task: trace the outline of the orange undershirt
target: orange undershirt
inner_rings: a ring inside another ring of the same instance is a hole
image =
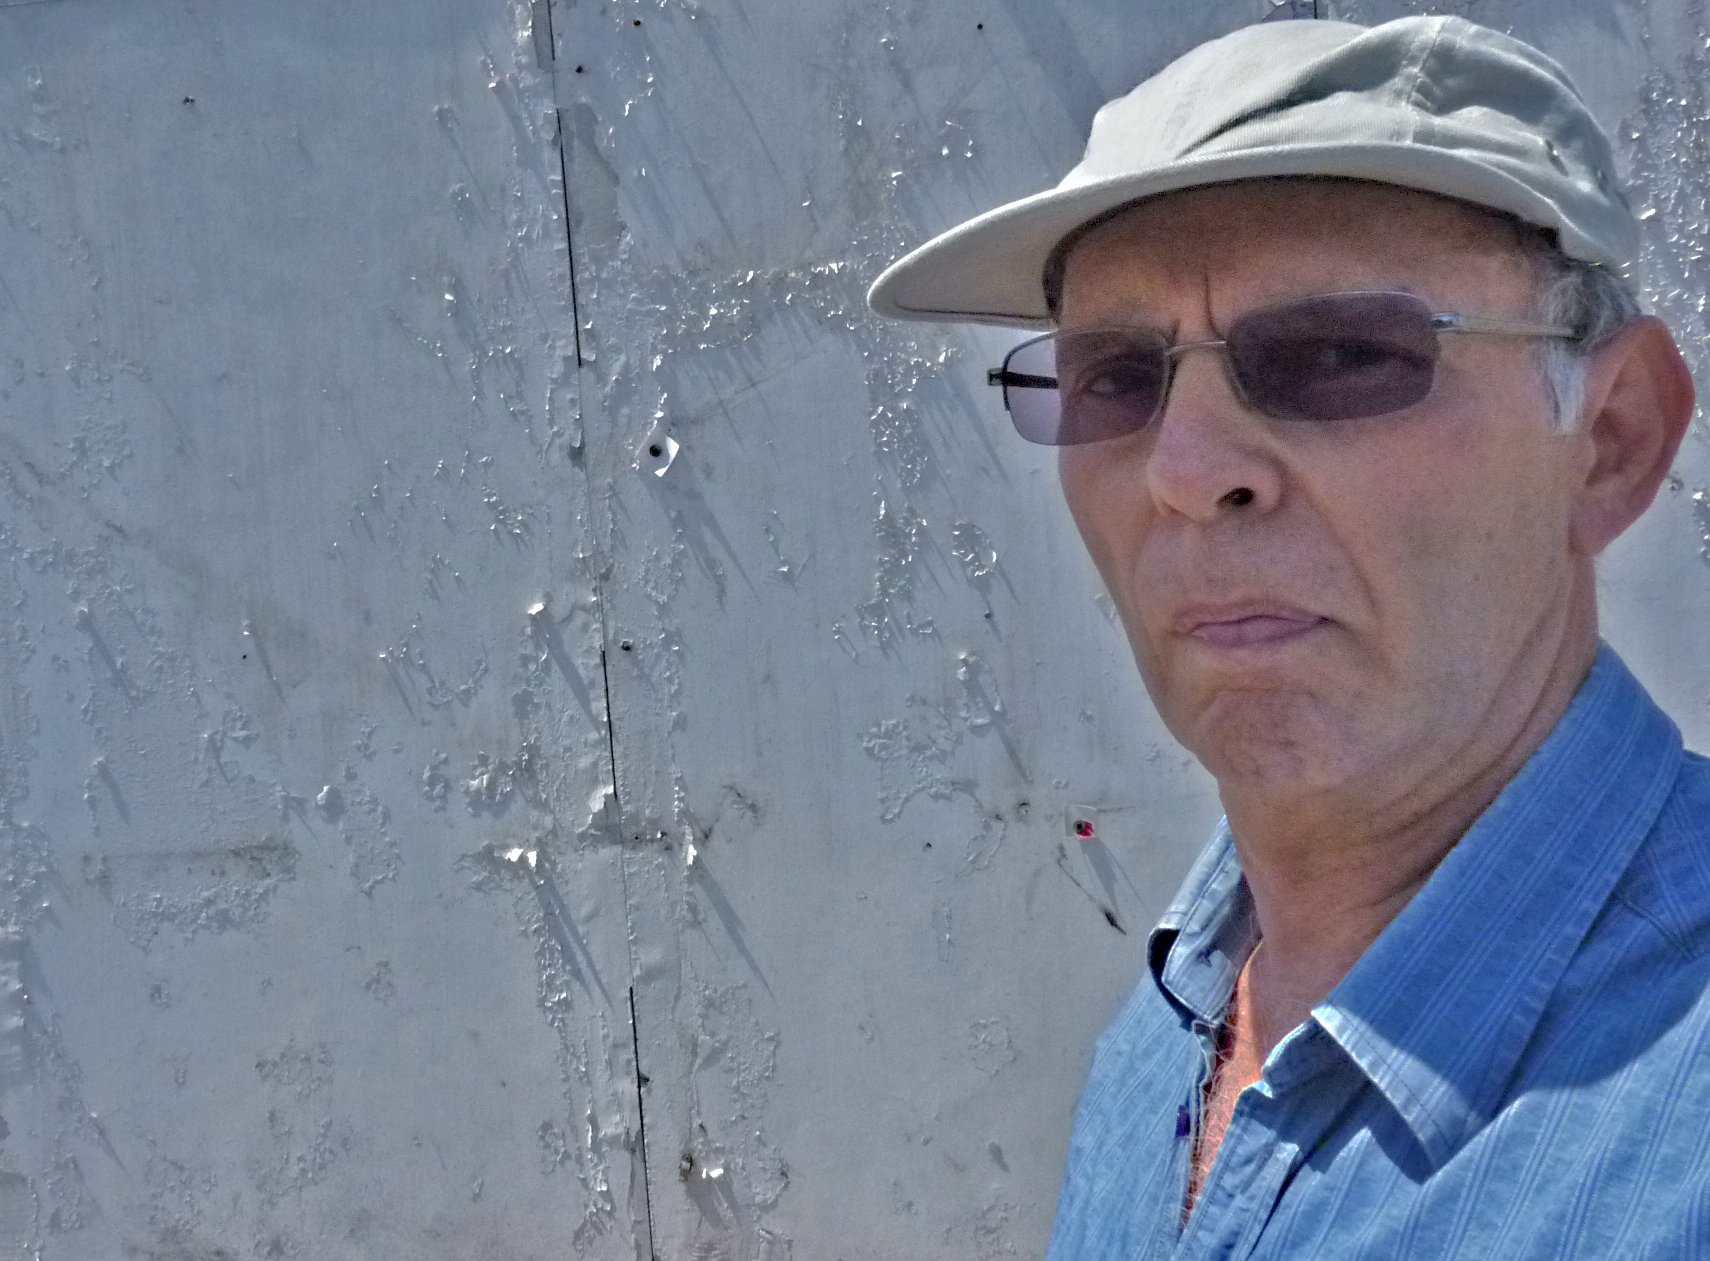
[[[1254,1033],[1248,977],[1254,955],[1250,955],[1236,981],[1225,1020],[1219,1032],[1214,1067],[1203,1097],[1183,1214],[1184,1225],[1208,1177],[1242,1089],[1260,1079],[1264,1059]]]

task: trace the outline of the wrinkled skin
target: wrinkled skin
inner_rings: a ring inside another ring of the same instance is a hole
[[[1583,422],[1566,436],[1554,430],[1535,340],[1445,336],[1434,389],[1424,401],[1391,416],[1326,423],[1277,422],[1246,409],[1233,391],[1219,352],[1192,352],[1181,360],[1164,414],[1143,434],[1062,450],[1059,473],[1069,507],[1122,619],[1147,688],[1169,729],[1216,777],[1256,900],[1269,959],[1288,960],[1296,1000],[1281,1004],[1278,1021],[1323,996],[1547,734],[1583,678],[1597,646],[1593,558],[1650,503],[1680,440],[1691,406],[1691,385],[1667,331],[1650,319],[1630,326],[1593,355]],[[1214,187],[1157,198],[1087,232],[1067,258],[1060,313],[1063,328],[1141,322],[1181,342],[1219,337],[1234,317],[1267,303],[1342,290],[1397,290],[1418,294],[1435,310],[1530,319],[1536,285],[1506,219],[1431,196],[1367,183],[1285,180]]]

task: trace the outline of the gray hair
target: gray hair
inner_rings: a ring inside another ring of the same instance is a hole
[[[1537,285],[1533,317],[1541,322],[1562,325],[1576,330],[1574,339],[1547,339],[1540,342],[1540,364],[1557,432],[1571,433],[1581,421],[1590,352],[1644,311],[1630,282],[1614,270],[1566,256],[1548,234],[1521,230],[1521,253],[1534,271]]]

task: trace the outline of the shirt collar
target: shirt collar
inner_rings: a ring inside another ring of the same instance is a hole
[[[1237,973],[1257,940],[1257,925],[1250,896],[1227,823],[1224,819],[1149,938],[1149,964],[1160,989],[1190,1017],[1210,1024],[1223,1018]]]
[[[1399,1113],[1434,1167],[1452,1155],[1490,1116],[1569,961],[1657,818],[1680,767],[1681,735],[1606,644],[1565,714],[1531,757],[1313,1015],[1317,1022]],[[1238,970],[1257,937],[1252,905],[1226,823],[1222,824],[1152,936],[1150,958],[1154,979],[1177,1004],[1202,1021],[1221,1020]]]

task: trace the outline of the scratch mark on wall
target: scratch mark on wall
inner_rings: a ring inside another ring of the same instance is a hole
[[[1100,898],[1079,879],[1070,868],[1067,849],[1060,843],[1056,848],[1055,865],[1065,876],[1088,900],[1100,913],[1103,919],[1118,932],[1126,936],[1127,931],[1120,922],[1113,908]]]
[[[654,1258],[654,1226],[651,1191],[651,1167],[647,1144],[645,1109],[649,1079],[643,1070],[639,1030],[636,1011],[634,986],[630,986],[627,993],[631,1040],[631,1050],[637,1074],[636,1080],[638,1127],[637,1140],[639,1147],[641,1174],[639,1181],[641,1185],[646,1235],[646,1258],[650,1261]]]

